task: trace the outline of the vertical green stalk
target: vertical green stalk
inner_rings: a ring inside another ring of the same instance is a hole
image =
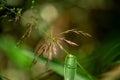
[[[76,57],[70,54],[69,53],[66,57],[65,61],[64,70],[64,80],[75,80],[76,73],[77,67],[77,61]]]

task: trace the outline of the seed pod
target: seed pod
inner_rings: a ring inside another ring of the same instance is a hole
[[[75,56],[70,54],[66,56],[64,68],[64,80],[75,80],[76,71],[77,67],[77,60]]]

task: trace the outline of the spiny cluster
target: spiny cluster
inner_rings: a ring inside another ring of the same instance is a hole
[[[37,48],[35,51],[35,54],[36,52],[38,56],[43,56],[47,54],[48,56],[48,61],[52,60],[53,55],[56,55],[57,53],[57,47],[58,47],[62,50],[64,50],[64,48],[61,44],[61,42],[63,42],[64,40],[64,42],[69,44],[73,46],[80,46],[74,42],[71,41],[66,39],[65,37],[61,37],[57,36],[56,37],[51,34],[52,35],[46,36],[48,37],[41,42],[39,43],[41,43]],[[86,37],[93,37],[91,35],[82,31],[78,31],[74,29],[70,29],[72,30],[68,30],[59,34],[56,35],[60,35],[65,34],[72,32],[77,34],[81,34]]]

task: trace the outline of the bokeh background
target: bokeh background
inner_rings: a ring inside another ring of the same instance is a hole
[[[32,60],[27,58],[23,55],[24,51],[22,52],[21,48],[27,50],[29,50],[34,56],[36,50],[39,46],[44,44],[42,40],[46,39],[46,35],[43,32],[50,34],[50,30],[52,30],[53,35],[59,34],[67,30],[74,29],[90,34],[93,37],[87,37],[83,35],[78,35],[74,33],[70,33],[61,35],[60,37],[64,37],[68,40],[69,40],[78,44],[80,46],[72,46],[61,41],[61,45],[72,54],[76,56],[78,61],[89,74],[90,75],[96,79],[101,80],[119,80],[120,78],[120,59],[119,61],[120,55],[120,27],[119,29],[120,23],[120,1],[118,0],[0,0],[0,71],[1,79],[6,80],[6,78],[10,79],[11,80],[64,80],[63,76],[59,75],[59,69],[58,72],[53,71],[55,70],[49,69],[49,65],[47,65],[47,67],[45,62],[41,63],[41,61],[39,61],[30,68],[28,70],[28,66]],[[53,60],[57,61],[57,64],[63,65],[64,63],[65,58],[66,54],[60,49],[57,46],[57,54],[53,56]],[[20,47],[18,49],[14,48],[14,47],[20,40],[21,42],[18,47]],[[90,80],[85,78],[87,76],[81,75],[84,76],[81,80]],[[32,24],[32,29],[29,28],[29,24]],[[78,73],[83,73],[80,71],[78,71]],[[22,39],[22,36],[26,37]]]

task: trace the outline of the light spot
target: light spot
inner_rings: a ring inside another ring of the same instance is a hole
[[[48,4],[46,5],[42,8],[42,9],[40,14],[43,20],[47,21],[49,23],[55,20],[58,16],[58,12],[55,6],[51,5],[52,4]]]

